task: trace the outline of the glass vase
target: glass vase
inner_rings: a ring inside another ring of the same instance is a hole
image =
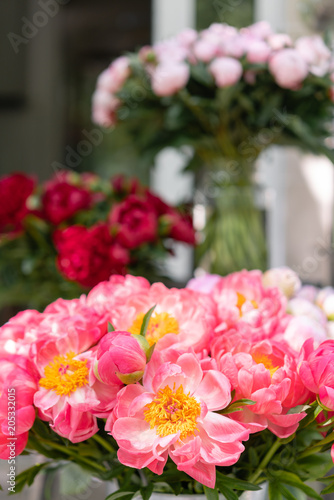
[[[239,185],[230,184],[226,185],[213,182],[209,180],[203,181],[196,191],[194,207],[194,222],[199,235],[200,242],[196,253],[196,266],[208,272],[224,275],[244,269],[256,269],[265,270],[268,266],[267,237],[266,239],[267,226],[268,198],[266,189],[251,182]]]

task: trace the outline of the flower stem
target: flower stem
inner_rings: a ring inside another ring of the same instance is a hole
[[[66,448],[65,446],[59,445],[58,444],[51,441],[43,440],[43,443],[48,445],[53,448],[58,450],[69,456],[71,456],[75,458],[79,463],[82,462],[97,470],[104,472],[106,472],[106,468],[103,466],[87,458],[77,454],[71,450]]]
[[[254,483],[260,476],[282,443],[280,438],[277,438],[277,439],[264,457],[256,471],[249,477],[249,482]]]
[[[109,452],[112,453],[115,451],[114,449],[108,441],[107,441],[101,436],[97,434],[96,434],[92,436],[92,438]]]

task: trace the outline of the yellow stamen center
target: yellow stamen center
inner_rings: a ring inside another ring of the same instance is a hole
[[[237,302],[236,306],[239,310],[240,312],[240,316],[242,316],[242,312],[241,310],[243,305],[247,300],[245,296],[238,292],[236,292],[237,294]],[[257,309],[258,307],[258,305],[256,301],[252,300],[250,301],[254,308]]]
[[[252,357],[254,361],[258,364],[262,363],[265,367],[265,368],[269,370],[271,377],[272,377],[275,372],[279,369],[279,366],[274,366],[272,359],[266,355],[264,354],[258,353],[254,353]]]
[[[161,313],[154,313],[150,319],[146,334],[146,339],[151,346],[168,333],[179,334],[179,325],[177,320],[167,312],[163,312]],[[139,313],[132,325],[128,331],[133,334],[138,334],[139,336],[145,313]]]
[[[146,405],[144,410],[145,420],[150,423],[150,429],[156,428],[157,434],[161,437],[176,433],[180,430],[180,439],[184,439],[188,436],[194,434],[197,429],[198,432],[197,423],[197,419],[201,412],[201,407],[195,398],[185,394],[182,385],[176,390],[167,386],[159,391],[156,398],[150,403]]]
[[[65,355],[67,356],[60,355],[55,357],[53,361],[49,365],[45,367],[45,377],[39,381],[39,385],[44,388],[55,391],[59,396],[69,395],[79,387],[85,386],[88,382],[88,373],[87,360],[82,360],[84,361],[73,359],[76,355],[73,351]]]

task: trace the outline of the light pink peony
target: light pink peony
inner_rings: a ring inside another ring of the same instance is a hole
[[[319,288],[316,287],[312,285],[303,285],[296,295],[299,298],[301,298],[309,301],[310,302],[314,303],[319,292]]]
[[[128,386],[120,391],[114,413],[117,415],[108,419],[106,426],[119,445],[118,458],[122,464],[139,469],[146,466],[156,474],[161,474],[166,463],[168,456],[176,463],[178,470],[184,471],[194,479],[211,488],[215,487],[215,465],[225,466],[235,464],[244,448],[241,441],[248,439],[249,433],[243,426],[227,417],[213,412],[227,406],[231,400],[230,383],[224,375],[215,370],[209,370],[204,373],[194,354],[183,354],[174,362],[163,362],[152,377],[146,377],[143,386],[138,384]]]
[[[318,35],[313,35],[311,36],[305,36],[298,39],[295,44],[296,49],[304,60],[309,66],[312,73],[318,76],[324,76],[329,70],[330,65],[331,53],[330,49],[326,46],[322,38]]]
[[[317,322],[321,325],[325,327],[327,322],[326,316],[322,310],[316,305],[308,301],[308,300],[297,297],[292,299],[288,302],[287,309],[288,313],[294,316],[304,316],[312,319]]]
[[[263,274],[262,280],[265,287],[278,287],[285,296],[289,299],[297,294],[301,287],[301,282],[297,274],[293,270],[288,267],[283,266],[283,267],[274,268],[270,269]]]
[[[323,341],[327,339],[327,331],[325,327],[320,323],[314,319],[310,317],[306,316],[295,316],[289,323],[284,333],[283,338],[295,351],[299,352],[307,339],[313,339],[316,348],[323,342]]]
[[[262,39],[266,39],[272,35],[273,31],[270,25],[267,21],[259,21],[247,27],[241,29],[240,32],[254,37],[255,38]]]
[[[240,79],[243,73],[243,69],[241,63],[237,60],[233,58],[229,57],[218,57],[210,64],[209,69],[210,72],[213,76],[218,87],[227,87],[236,84]]]
[[[235,392],[235,400],[246,398],[255,402],[256,404],[244,407],[242,411],[233,413],[231,417],[242,423],[253,433],[267,428],[280,438],[288,437],[296,431],[299,421],[305,417],[306,413],[288,413],[290,409],[307,401],[309,395],[297,373],[297,365],[296,361],[297,355],[282,342],[278,343],[267,340],[255,343],[245,337],[241,341],[232,333],[223,335],[222,340],[217,339],[213,348],[213,356],[217,360],[220,371],[228,377]]]
[[[190,73],[189,66],[183,62],[164,62],[156,67],[152,74],[152,89],[155,94],[161,97],[164,96],[170,96],[176,94],[180,90],[185,87],[188,81]]]
[[[34,423],[35,417],[35,410],[33,406],[33,398],[37,388],[38,375],[32,363],[25,357],[14,355],[0,355],[0,363],[1,367],[0,376],[0,459],[7,459],[20,454],[25,448],[28,438],[28,432]],[[12,443],[11,447],[8,445]]]
[[[93,95],[92,100],[92,118],[94,122],[100,125],[106,127],[110,127],[116,124],[116,112],[120,105],[121,105],[121,101],[112,94],[104,89],[97,88]]]
[[[186,288],[196,291],[209,294],[213,289],[215,285],[220,279],[221,278],[219,275],[211,274],[205,274],[205,275],[195,278],[192,279],[187,283]]]
[[[308,74],[308,69],[307,64],[296,49],[288,48],[279,51],[272,56],[269,61],[269,70],[273,76],[277,84],[283,88],[294,90],[298,89]]]
[[[280,50],[286,47],[290,47],[293,43],[291,38],[289,35],[285,34],[278,34],[274,33],[267,38],[267,42],[273,50]]]
[[[232,328],[239,322],[247,323],[251,328],[252,333],[259,340],[260,338],[271,337],[280,331],[283,331],[287,323],[286,306],[286,297],[282,294],[278,288],[272,287],[264,288],[262,281],[262,273],[256,270],[252,271],[247,271],[243,271],[234,273],[220,279],[215,286],[213,290],[212,295],[217,305],[219,326],[216,329],[216,335],[219,335],[228,329]]]
[[[114,60],[110,66],[105,70],[101,73],[97,81],[97,88],[102,89],[112,94],[117,93],[121,88],[129,76],[131,72],[129,64],[129,59],[125,55]]]
[[[216,57],[219,52],[220,43],[216,36],[208,36],[200,38],[194,45],[193,48],[193,53],[197,60],[207,63],[211,61],[215,57]]]
[[[310,391],[318,396],[321,403],[325,408],[334,411],[334,379],[333,375],[334,369],[334,340],[328,340],[324,342],[314,351],[313,341],[309,338],[305,343],[302,349],[298,365],[298,372],[304,384]]]
[[[259,64],[267,62],[271,53],[271,49],[267,43],[261,40],[255,40],[250,42],[246,49],[248,62],[255,64]]]

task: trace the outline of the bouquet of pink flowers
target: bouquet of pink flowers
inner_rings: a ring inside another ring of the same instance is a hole
[[[116,58],[99,76],[93,98],[93,121],[104,127],[125,127],[149,169],[158,153],[165,147],[174,147],[184,153],[185,167],[196,172],[200,202],[209,206],[203,241],[198,248],[197,261],[204,256],[211,265],[210,271],[224,275],[244,268],[265,270],[267,266],[265,233],[263,227],[263,220],[254,191],[255,163],[262,151],[273,145],[296,146],[304,150],[326,155],[334,162],[333,148],[328,140],[332,135],[334,88],[334,61],[332,52],[319,35],[302,37],[294,41],[286,33],[275,33],[267,22],[263,21],[239,30],[229,25],[216,23],[199,32],[188,28],[172,38],[142,48],[137,52]]]
[[[2,200],[0,211],[0,304],[22,304],[40,309],[58,297],[73,298],[114,274],[142,274],[152,279],[162,275],[161,264],[173,250],[173,240],[181,241],[192,245],[196,244],[190,213],[180,207],[175,208],[165,203],[135,179],[126,179],[122,175],[107,181],[91,173],[78,174],[64,171],[42,185],[37,187],[34,179],[21,173],[13,174],[0,179],[0,196]]]
[[[321,493],[334,491],[333,476],[324,477],[332,466],[334,405],[333,365],[334,361],[333,319],[334,289],[320,290],[302,286],[292,270],[281,268],[262,273],[258,271],[244,271],[224,277],[208,275],[191,281],[185,289],[169,289],[160,283],[150,284],[144,278],[131,276],[113,276],[78,299],[68,300],[58,299],[41,313],[33,310],[22,311],[0,329],[0,458],[9,460],[24,451],[36,451],[46,457],[45,461],[22,473],[11,491],[18,491],[42,470],[48,470],[58,463],[74,462],[104,480],[116,480],[120,490],[111,497],[132,499],[138,492],[147,500],[153,491],[181,493],[205,493],[208,499],[217,499],[219,490],[228,500],[236,500],[244,490],[257,490],[263,482],[268,482],[270,500],[298,498],[297,489],[318,500],[322,497],[304,481],[319,479],[330,484]]]

